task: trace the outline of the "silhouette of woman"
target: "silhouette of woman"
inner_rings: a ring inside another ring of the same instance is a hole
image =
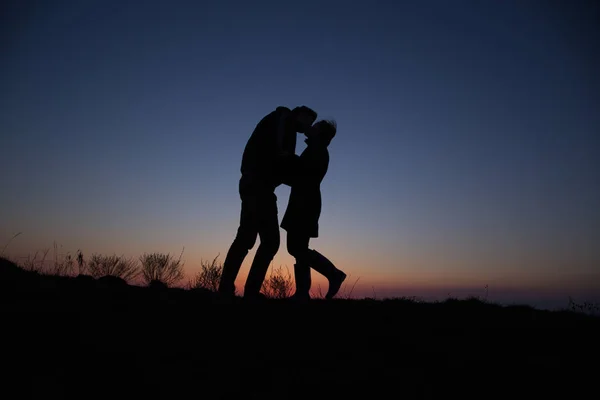
[[[337,132],[336,122],[323,120],[316,123],[305,133],[307,137],[305,141],[307,146],[300,156],[296,156],[290,178],[291,191],[287,208],[280,226],[287,231],[287,247],[289,254],[295,257],[294,273],[296,284],[296,289],[292,298],[296,300],[310,300],[311,275],[310,267],[323,275],[329,280],[329,286],[326,296],[327,300],[333,298],[338,292],[346,277],[345,273],[335,267],[333,263],[317,251],[309,248],[310,238],[318,238],[318,223],[322,206],[320,185],[328,169],[329,159],[328,146]]]

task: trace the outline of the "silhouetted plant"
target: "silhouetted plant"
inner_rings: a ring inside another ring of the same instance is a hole
[[[91,276],[98,278],[105,276],[112,276],[121,278],[126,281],[129,282],[135,279],[140,274],[139,266],[135,260],[113,255],[108,256],[99,254],[93,254],[87,264]]]
[[[74,268],[74,260],[71,255],[72,254],[67,253],[67,255],[62,259],[55,258],[52,268],[50,272],[52,275],[65,276],[69,275],[73,272]]]
[[[3,256],[5,251],[8,246],[12,241],[14,239],[18,236],[22,234],[22,232],[18,232],[9,239],[5,245],[0,253],[0,256]]]
[[[43,253],[43,255],[38,259],[39,250],[35,252],[33,258],[29,254],[27,257],[21,264],[22,268],[26,270],[41,273],[44,271],[44,263],[47,255],[50,249],[46,249]]]
[[[76,262],[77,260],[78,274],[81,275],[85,275],[87,272],[87,265],[84,259],[84,257],[80,249],[77,252]]]
[[[263,293],[269,298],[278,299],[282,299],[290,297],[292,295],[294,287],[294,281],[288,268],[286,266],[286,272],[281,266],[278,268],[272,268],[269,277],[264,282],[262,288]]]
[[[318,284],[316,288],[311,289],[310,294],[311,298],[314,299],[324,299],[325,296],[324,295],[320,284]]]
[[[424,303],[425,301],[421,298],[417,296],[401,296],[397,297],[393,297],[392,299],[395,300],[407,302],[416,303]]]
[[[219,256],[218,254],[210,263],[208,260],[201,260],[201,269],[188,284],[189,289],[193,289],[202,288],[217,292],[223,269],[223,264],[215,262]]]
[[[573,298],[569,296],[569,309],[574,312],[578,312],[588,314],[596,315],[600,314],[600,304],[598,304],[586,301],[582,303],[576,302]]]
[[[352,298],[352,294],[354,290],[356,285],[360,279],[360,277],[358,277],[354,283],[350,287],[348,284],[350,275],[348,275],[348,277],[344,282],[335,298],[344,299],[350,299]]]
[[[142,265],[142,280],[148,285],[153,281],[159,281],[170,287],[184,278],[183,269],[183,264],[181,258],[184,250],[176,261],[170,254],[154,253],[140,255],[140,261]]]
[[[168,287],[164,282],[157,280],[153,280],[148,283],[148,287],[157,290],[161,290],[168,289]]]
[[[63,276],[70,275],[74,270],[74,260],[70,253],[67,253],[65,256],[61,257],[58,250],[58,246],[56,242],[54,242],[54,261],[50,268],[48,272],[53,275]]]

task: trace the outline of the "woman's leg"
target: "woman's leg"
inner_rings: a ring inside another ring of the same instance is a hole
[[[304,235],[298,232],[288,231],[287,236],[287,247],[289,254],[296,258],[296,262],[294,268],[294,273],[296,288],[294,296],[296,298],[311,298],[309,293],[311,284],[310,265],[308,260],[310,256],[309,244],[310,238],[308,235]]]
[[[342,271],[336,268],[332,262],[324,256],[315,250],[309,250],[307,254],[306,259],[311,268],[315,269],[318,272],[323,275],[328,279],[329,285],[328,291],[325,297],[329,299],[333,298],[338,292],[343,282],[346,278],[346,274]]]

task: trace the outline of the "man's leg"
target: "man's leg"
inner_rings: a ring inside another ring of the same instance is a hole
[[[249,251],[255,244],[258,233],[258,222],[257,217],[259,214],[257,208],[257,202],[255,197],[250,196],[242,197],[240,222],[235,239],[229,249],[223,265],[223,269],[218,291],[223,294],[231,295],[235,295],[235,281],[240,269],[242,263]]]
[[[288,231],[287,238],[287,245],[288,253],[297,259],[294,268],[294,276],[296,288],[294,295],[292,297],[299,300],[306,300],[310,299],[311,276],[310,267],[308,260],[309,245],[310,237],[294,231]]]
[[[265,278],[269,265],[277,252],[280,244],[280,238],[278,217],[277,204],[277,199],[274,193],[267,193],[260,198],[257,206],[258,214],[258,234],[260,237],[260,244],[256,252],[245,286],[244,293],[244,297],[249,297],[258,296]]]

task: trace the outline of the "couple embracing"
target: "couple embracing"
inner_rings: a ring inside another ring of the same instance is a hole
[[[323,255],[309,247],[310,238],[318,238],[318,222],[321,212],[321,196],[320,185],[328,169],[329,159],[328,147],[337,132],[336,122],[324,120],[316,122],[317,113],[304,105],[293,109],[278,107],[259,122],[247,143],[242,158],[239,191],[241,202],[240,222],[236,236],[227,254],[218,291],[225,296],[236,294],[234,283],[244,259],[260,236],[260,244],[254,257],[244,289],[244,297],[251,299],[264,298],[260,291],[269,266],[280,246],[280,238],[277,201],[275,190],[281,183],[290,186],[291,190],[287,209],[282,220],[281,227],[287,231],[287,250],[295,259],[294,271],[296,286],[293,300],[310,300],[311,268],[328,278],[329,286],[326,298],[334,298],[346,277],[345,273],[338,269]],[[305,134],[307,147],[300,156],[295,154],[296,134]]]

